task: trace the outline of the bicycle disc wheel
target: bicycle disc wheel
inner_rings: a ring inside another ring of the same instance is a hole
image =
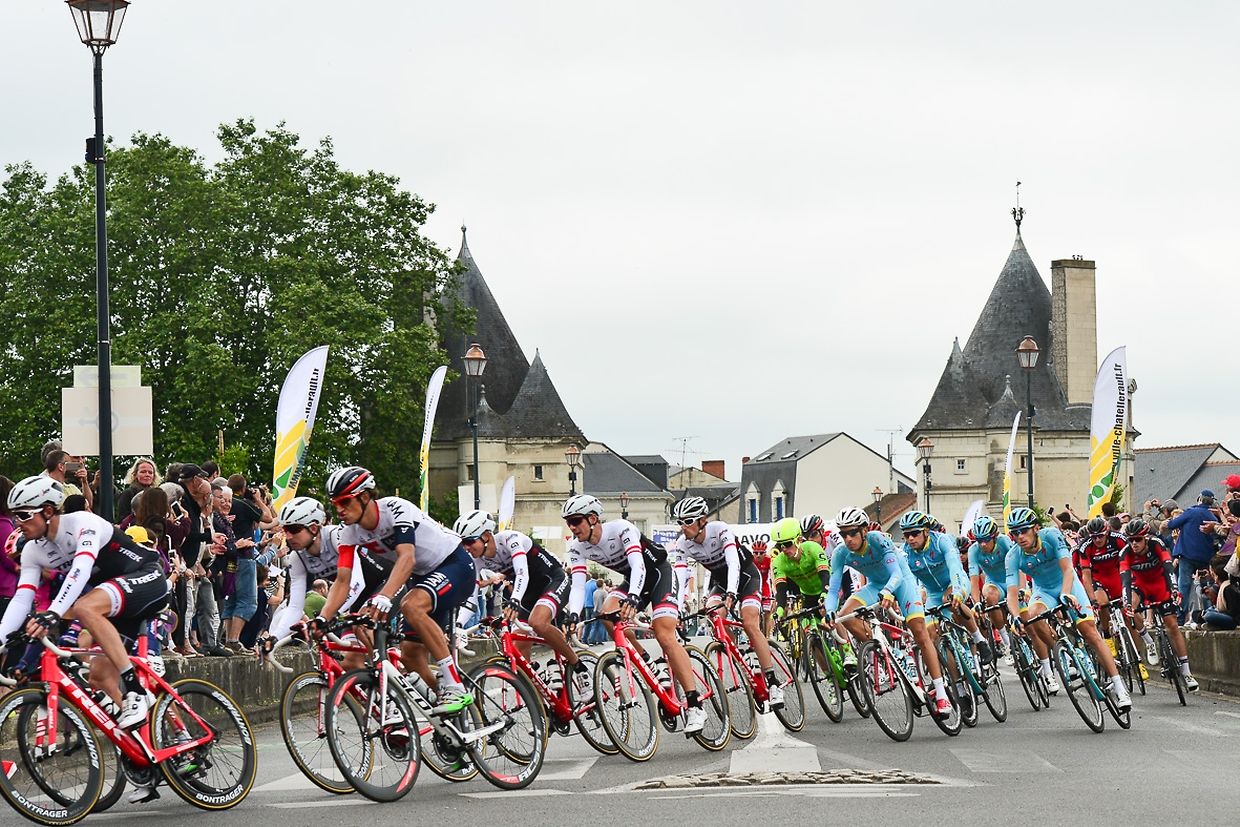
[[[951,713],[944,718],[934,713],[933,689],[924,689],[932,684],[928,672],[920,653],[916,661],[918,671],[921,676],[921,685],[927,696],[928,711],[932,720],[939,729],[949,736],[958,736],[964,725],[964,712],[956,686],[956,682],[952,677],[948,664],[954,661],[949,661],[948,648],[941,636],[937,646],[940,670],[944,680],[945,689],[951,704]],[[972,714],[977,715],[975,709]]]
[[[332,757],[327,738],[325,709],[330,692],[327,680],[318,670],[311,670],[293,677],[284,690],[281,701],[280,728],[283,740],[296,766],[317,787],[333,794],[348,794],[356,791],[340,771]],[[356,720],[347,724],[360,731],[362,724],[362,712],[355,698],[347,697],[344,702]]]
[[[182,679],[170,685],[175,694],[163,693],[152,708],[150,727],[152,746],[158,751],[210,735],[211,739],[201,746],[168,759],[160,764],[160,770],[171,789],[187,802],[206,810],[224,810],[235,806],[247,796],[255,780],[257,769],[257,749],[254,735],[245,716],[232,698],[222,689],[206,681],[195,679]]]
[[[824,712],[833,723],[840,723],[843,715],[843,698],[830,657],[824,648],[822,640],[814,634],[809,639],[805,658],[808,680]]]
[[[689,657],[702,706],[706,713],[706,721],[701,731],[693,735],[693,739],[700,745],[710,751],[718,751],[723,749],[731,738],[729,700],[718,675],[712,667],[710,661],[704,652],[695,646],[686,644],[685,649]],[[677,698],[683,703],[684,699],[683,688],[677,685]]]
[[[646,761],[657,751],[659,734],[653,697],[640,675],[627,669],[621,652],[614,650],[601,656],[596,664],[594,682],[595,706],[599,710],[603,727],[620,752],[632,761]]]
[[[58,706],[55,743],[48,743],[46,733],[48,715],[45,704],[46,696],[41,688],[32,686],[12,692],[0,698],[0,763],[18,765],[11,777],[0,771],[0,794],[18,813],[35,822],[46,825],[66,825],[78,822],[90,812],[100,797],[104,781],[102,752],[94,732],[78,711],[63,699]]]
[[[804,727],[806,716],[803,691],[790,662],[780,645],[769,641],[769,647],[776,679],[784,693],[784,707],[773,710],[776,717],[788,731],[799,731]]]
[[[498,788],[507,790],[524,789],[536,778],[543,765],[547,743],[542,708],[534,690],[509,668],[495,664],[483,664],[469,674],[476,712],[470,716],[457,716],[458,726],[477,727],[490,733],[467,742],[474,764],[485,779]]]
[[[595,703],[592,683],[598,659],[594,653],[587,650],[577,652],[579,660],[588,670],[584,673],[570,673],[567,682],[567,687],[569,702],[573,710],[574,723],[585,741],[594,749],[604,755],[614,755],[620,752],[603,727],[600,713]]]
[[[1062,685],[1072,704],[1082,719],[1092,731],[1099,733],[1103,731],[1105,723],[1100,702],[1093,695],[1083,676],[1086,667],[1077,661],[1073,647],[1065,641],[1055,643],[1053,660]]]
[[[720,642],[716,641],[709,644],[706,649],[706,655],[719,678],[728,701],[730,726],[733,737],[743,740],[751,738],[755,734],[758,720],[752,686],[747,676],[739,665],[729,657],[727,648]]]
[[[337,678],[329,696],[325,721],[328,743],[333,757],[344,778],[364,797],[381,802],[399,800],[412,789],[421,765],[420,741],[416,719],[402,688],[388,682],[385,693],[381,695],[379,678],[372,670],[363,668],[349,672]],[[360,721],[351,712],[341,713],[346,708],[345,697],[352,697],[363,714]]]
[[[896,673],[898,667],[888,652],[881,650],[877,642],[871,640],[863,643],[858,652],[860,684],[875,723],[891,738],[898,742],[905,741],[910,737],[913,727],[913,700],[905,683]]]

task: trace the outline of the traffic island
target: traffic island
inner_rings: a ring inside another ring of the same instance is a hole
[[[759,772],[737,773],[720,772],[695,775],[675,776],[643,782],[632,789],[638,790],[651,790],[724,787],[814,785],[937,785],[943,782],[931,776],[898,769],[878,770],[833,769],[822,771],[800,772]]]

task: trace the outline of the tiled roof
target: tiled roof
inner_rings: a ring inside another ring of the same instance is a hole
[[[583,466],[582,485],[583,492],[596,495],[605,494],[617,494],[621,492],[635,493],[659,493],[661,489],[621,456],[608,449],[604,451],[587,451],[582,453]]]
[[[789,437],[755,455],[749,463],[761,463],[799,460],[809,453],[839,436],[841,432]]]
[[[1192,502],[1203,488],[1214,489],[1221,487],[1219,481],[1232,472],[1224,469],[1227,463],[1207,462],[1220,448],[1230,454],[1219,442],[1140,449],[1135,451],[1134,491],[1129,503],[1135,507],[1152,498]]]
[[[574,437],[585,439],[567,411],[543,363],[540,353],[536,351],[535,358],[511,406],[505,415],[510,430],[508,435],[514,437]]]

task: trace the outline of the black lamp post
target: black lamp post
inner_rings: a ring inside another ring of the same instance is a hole
[[[628,520],[628,513],[627,509],[630,502],[630,495],[626,492],[621,492],[619,496],[619,501],[621,508],[621,519]]]
[[[1031,382],[1032,374],[1037,365],[1040,351],[1038,345],[1032,336],[1026,335],[1016,349],[1019,363],[1026,376],[1027,408],[1026,416],[1027,426],[1027,463],[1028,505],[1031,510],[1034,506],[1033,438],[1033,420],[1035,413],[1031,392]]]
[[[576,495],[577,468],[580,468],[582,462],[580,449],[573,445],[565,451],[565,457],[569,467],[570,497]]]
[[[100,513],[111,522],[113,515],[112,405],[110,376],[111,360],[109,291],[107,260],[105,149],[103,126],[102,59],[107,48],[116,42],[129,4],[128,0],[67,0],[80,39],[93,53],[93,87],[95,135],[86,142],[86,162],[95,164],[98,375],[98,427]]]
[[[478,343],[474,343],[469,346],[463,358],[467,379],[468,387],[472,389],[472,403],[469,424],[472,434],[473,447],[474,509],[480,509],[480,475],[477,414],[480,402],[480,381],[486,366],[487,360],[484,352]]]
[[[922,465],[924,481],[925,503],[925,512],[930,513],[931,490],[932,486],[930,457],[932,456],[934,444],[928,437],[923,437],[916,445],[917,456]]]
[[[871,493],[876,509],[876,521],[881,525],[882,521],[881,516],[881,502],[883,495],[882,489],[877,486],[875,486]]]

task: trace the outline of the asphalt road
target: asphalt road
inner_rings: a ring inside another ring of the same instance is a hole
[[[760,737],[710,754],[691,741],[662,731],[659,752],[646,764],[596,754],[578,737],[552,737],[542,775],[528,790],[504,793],[481,780],[449,785],[423,767],[413,792],[400,802],[378,806],[355,795],[332,797],[303,780],[290,760],[275,724],[259,727],[260,773],[251,795],[233,811],[202,814],[162,787],[162,799],[140,805],[118,804],[111,812],[87,818],[87,823],[146,821],[163,824],[194,817],[200,824],[274,827],[339,824],[478,824],[589,824],[603,819],[628,824],[761,818],[760,823],[805,823],[805,819],[845,819],[854,824],[974,823],[999,817],[1005,823],[1116,824],[1147,820],[1221,824],[1235,821],[1236,771],[1240,764],[1240,703],[1220,696],[1196,695],[1182,708],[1168,690],[1154,684],[1145,698],[1137,696],[1131,731],[1121,731],[1110,718],[1105,733],[1091,734],[1062,695],[1048,711],[1032,712],[1013,678],[1007,686],[1011,714],[1005,724],[996,723],[983,708],[979,725],[949,739],[926,718],[917,718],[911,740],[897,744],[846,705],[844,722],[831,725],[807,688],[808,722],[802,731],[788,737],[770,715]],[[665,776],[756,769],[901,769],[933,775],[940,785],[835,785],[635,791],[633,785]]]

